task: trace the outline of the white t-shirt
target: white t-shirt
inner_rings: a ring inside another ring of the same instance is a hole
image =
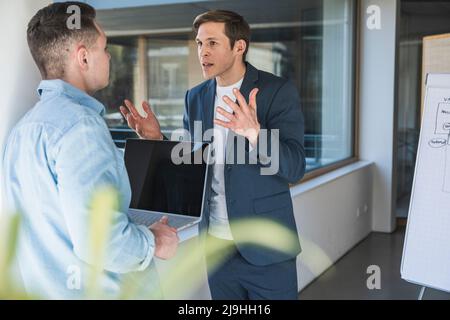
[[[214,132],[213,149],[215,154],[214,157],[215,161],[213,166],[212,189],[210,208],[209,228],[208,233],[213,236],[222,239],[229,240],[233,240],[229,224],[225,193],[224,169],[226,149],[226,143],[229,129],[223,127],[218,125],[214,124]],[[217,85],[216,90],[215,105],[215,118],[225,121],[229,121],[227,119],[217,112],[217,107],[219,106],[231,113],[234,111],[222,100],[225,95],[236,102],[236,98],[232,92],[234,88],[240,89],[243,79],[240,80],[240,81],[230,86],[222,87]]]

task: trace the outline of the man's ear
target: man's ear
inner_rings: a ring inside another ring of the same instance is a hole
[[[245,51],[247,47],[247,45],[245,41],[246,40],[240,39],[235,42],[235,48],[237,51],[237,53],[242,53],[242,55]]]
[[[78,64],[82,70],[87,70],[88,68],[89,55],[87,50],[85,46],[81,45],[83,46],[78,47],[77,52],[77,60]]]

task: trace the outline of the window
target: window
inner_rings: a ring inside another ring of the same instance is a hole
[[[326,1],[296,0],[262,1],[238,0],[234,1],[204,1],[200,4],[191,2],[167,1],[163,4],[138,7],[99,10],[99,20],[109,36],[112,59],[111,85],[96,96],[107,106],[107,113],[105,117],[118,144],[122,144],[126,137],[133,136],[117,110],[126,97],[140,105],[141,100],[149,101],[161,124],[163,132],[167,135],[176,128],[182,127],[185,91],[203,81],[197,57],[197,50],[191,26],[195,17],[206,10],[218,8],[232,10],[242,14],[251,25],[252,33],[248,61],[258,68],[292,80],[297,85],[301,98],[305,122],[305,144],[307,156],[307,170],[311,171],[353,157],[354,153],[354,99],[355,0],[330,0]]]
[[[450,3],[442,1],[411,1],[401,0],[400,5],[400,18],[398,52],[399,58],[399,64],[397,78],[398,88],[397,103],[398,107],[397,128],[397,143],[396,158],[397,186],[396,190],[397,200],[397,216],[403,218],[407,217],[408,213],[413,182],[419,138],[421,121],[421,109],[424,80],[422,64],[423,37],[450,33],[450,24],[447,13],[450,9]],[[443,70],[440,72],[447,72],[450,70]]]

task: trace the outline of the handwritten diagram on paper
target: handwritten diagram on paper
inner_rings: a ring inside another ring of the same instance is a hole
[[[436,137],[432,138],[429,142],[429,146],[433,148],[445,148],[445,163],[443,173],[442,191],[445,192],[450,193],[450,146],[449,148],[450,140],[450,103],[439,103],[436,113],[436,120],[434,133]]]
[[[427,79],[422,121],[410,204],[402,259],[401,274],[404,280],[431,288],[450,292],[450,169],[450,74],[429,74]]]

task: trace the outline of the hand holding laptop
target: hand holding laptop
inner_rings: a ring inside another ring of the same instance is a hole
[[[151,225],[149,228],[155,236],[155,250],[154,254],[156,257],[164,260],[172,258],[176,253],[179,241],[176,229],[168,225],[168,217],[165,216],[159,221]]]

